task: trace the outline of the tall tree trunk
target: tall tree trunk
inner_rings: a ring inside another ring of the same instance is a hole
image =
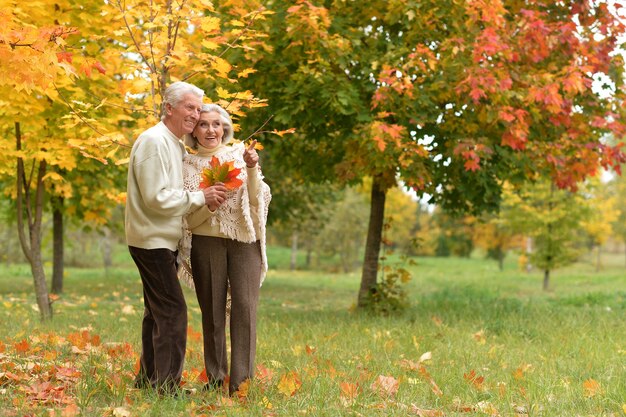
[[[295,230],[292,234],[292,238],[290,266],[290,270],[295,270],[297,266],[297,262],[298,240],[298,234]]]
[[[526,272],[529,273],[532,271],[532,265],[530,261],[532,252],[532,238],[527,236],[526,241],[526,256],[527,260],[526,267]]]
[[[601,245],[597,245],[597,251],[596,268],[596,272],[599,272],[601,269]]]
[[[23,252],[30,264],[35,290],[36,299],[42,321],[52,319],[52,307],[47,287],[41,252],[41,232],[44,190],[43,180],[46,170],[46,160],[40,161],[37,171],[36,185],[34,202],[35,206],[33,211],[33,201],[31,197],[31,180],[36,168],[34,160],[30,177],[26,178],[23,157],[17,157],[17,212],[18,234]],[[15,125],[16,135],[16,151],[22,151],[20,125],[17,121]],[[24,228],[24,215],[27,215],[28,238],[26,234]]]
[[[103,258],[103,263],[105,270],[105,275],[108,276],[109,270],[113,264],[112,257],[111,232],[108,227],[104,227],[104,234],[101,240],[101,250]]]
[[[63,290],[64,262],[64,230],[63,213],[64,197],[55,197],[52,199],[53,221],[53,271],[51,292],[55,294],[61,294]]]
[[[499,270],[502,271],[504,270],[504,261],[505,255],[503,250],[499,252],[498,256],[498,260]]]
[[[311,265],[313,250],[310,244],[307,248],[306,251],[306,258],[305,263],[306,269],[310,269],[311,267]]]
[[[368,295],[371,290],[377,283],[377,276],[379,256],[382,238],[382,233],[384,218],[384,210],[386,195],[380,178],[375,176],[372,182],[371,201],[370,214],[362,272],[361,283],[357,303],[358,307],[364,307],[367,302]]]
[[[550,271],[549,269],[545,269],[544,272],[543,286],[543,290],[546,291],[549,289]]]

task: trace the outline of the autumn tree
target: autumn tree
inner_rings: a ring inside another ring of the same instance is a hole
[[[476,246],[482,248],[485,252],[487,257],[496,260],[501,271],[504,269],[504,260],[509,250],[514,247],[519,247],[520,243],[519,237],[505,224],[497,213],[489,213],[481,216],[475,225],[473,231],[473,240]]]
[[[450,213],[438,207],[433,213],[433,220],[437,225],[438,232],[435,250],[435,256],[447,256],[470,257],[474,247],[473,234],[474,236],[474,229],[477,219],[471,215],[460,215],[457,213]]]
[[[611,183],[611,188],[614,190],[612,194],[616,200],[616,206],[618,209],[618,215],[613,224],[613,229],[618,238],[624,245],[624,255],[626,255],[626,178],[622,177],[616,177]]]
[[[624,158],[618,148],[599,141],[607,131],[622,135],[623,63],[620,55],[613,55],[624,28],[612,12],[607,2],[466,1],[409,2],[381,1],[354,2],[310,0],[289,1],[277,0],[267,3],[274,13],[267,21],[271,53],[261,57],[245,83],[270,101],[275,121],[284,127],[297,126],[298,135],[268,143],[267,149],[287,167],[293,167],[313,182],[334,181],[353,184],[366,176],[373,178],[368,234],[358,304],[362,307],[376,284],[386,193],[400,179],[419,193],[428,192],[435,202],[447,210],[477,212],[498,207],[504,180],[519,183],[538,172],[548,174],[559,188],[572,188],[600,165],[609,166]],[[592,85],[600,77],[599,89],[611,94],[599,95]]]
[[[502,223],[508,228],[533,240],[533,250],[530,256],[530,262],[534,265],[543,270],[543,289],[548,290],[550,286],[550,273],[555,269],[572,263],[577,257],[579,252],[578,248],[580,225],[581,221],[589,216],[590,212],[587,203],[581,194],[558,188],[546,179],[525,185],[522,189],[516,190],[507,186],[502,203],[501,214]]]
[[[0,90],[4,97],[12,97],[13,102],[0,105],[0,127],[5,138],[12,137],[12,141],[6,140],[2,141],[3,162],[0,166],[0,175],[14,178],[14,187],[7,193],[16,200],[18,234],[22,249],[30,265],[33,277],[37,303],[43,320],[51,318],[52,312],[41,255],[42,236],[41,231],[45,199],[44,181],[49,172],[49,165],[64,158],[54,154],[58,148],[49,134],[33,134],[32,126],[49,128],[45,115],[45,110],[48,104],[48,95],[52,94],[54,81],[65,76],[63,67],[58,58],[65,38],[77,32],[77,28],[50,25],[34,27],[21,19],[21,14],[9,12],[3,9],[0,13],[1,34],[0,39],[0,54],[2,58],[0,68]]]
[[[210,99],[224,104],[237,117],[243,116],[243,109],[262,104],[249,92],[237,87],[237,76],[244,76],[246,69],[232,67],[222,56],[227,51],[254,44],[256,36],[250,24],[263,18],[263,10],[249,10],[234,2],[232,15],[222,23],[211,2],[145,3],[133,5],[118,1],[102,2],[93,0],[77,6],[72,1],[57,1],[52,9],[29,3],[7,1],[2,9],[0,35],[0,87],[5,97],[13,97],[19,106],[4,101],[0,107],[2,130],[15,136],[15,145],[3,142],[0,174],[17,179],[15,190],[4,191],[17,200],[18,226],[23,249],[32,267],[38,306],[44,320],[52,316],[41,256],[41,222],[47,193],[64,199],[75,198],[66,214],[80,216],[94,224],[106,218],[105,213],[123,200],[120,183],[126,170],[110,168],[124,163],[132,140],[141,131],[159,120],[162,90],[173,79],[188,79],[201,74],[199,86],[211,89]],[[24,232],[24,216],[27,216],[28,233]],[[228,89],[217,85],[235,86]]]
[[[596,251],[596,271],[600,270],[602,266],[601,256],[602,254],[602,247],[613,233],[613,225],[620,215],[616,205],[617,201],[616,196],[612,195],[610,187],[598,178],[594,178],[584,183],[580,191],[583,194],[588,211],[588,216],[581,220],[581,225],[587,237],[590,247]]]

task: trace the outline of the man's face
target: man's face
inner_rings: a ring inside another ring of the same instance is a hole
[[[177,137],[181,137],[185,134],[191,133],[195,127],[199,117],[202,104],[201,98],[191,93],[189,93],[184,95],[181,101],[174,107],[170,105],[166,105],[166,117],[164,121],[166,125]]]

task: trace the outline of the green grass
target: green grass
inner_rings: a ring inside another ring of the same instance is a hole
[[[513,259],[501,273],[494,262],[477,259],[417,258],[408,288],[411,307],[397,316],[377,317],[354,310],[360,273],[344,274],[271,269],[262,288],[259,313],[257,363],[270,375],[266,381],[254,380],[246,400],[230,402],[214,392],[193,394],[185,399],[164,398],[130,388],[139,349],[139,334],[142,311],[141,286],[133,265],[120,254],[120,267],[109,270],[89,269],[68,269],[65,283],[66,293],[56,302],[53,322],[39,323],[29,270],[24,264],[0,268],[0,415],[121,415],[128,411],[133,416],[263,416],[324,416],[489,415],[512,416],[624,416],[626,404],[626,270],[617,264],[597,273],[592,266],[580,264],[554,272],[551,291],[541,291],[542,274],[517,271]],[[196,377],[201,367],[200,313],[193,292],[186,290],[191,330],[185,367],[187,387],[200,388]],[[65,401],[37,400],[32,390],[44,381],[64,387]],[[397,394],[385,396],[373,384],[379,376],[393,377],[398,384]],[[285,268],[288,264],[287,251],[271,247],[269,257]],[[291,397],[282,392],[293,374],[302,384]],[[357,397],[342,396],[342,384],[359,384]],[[58,368],[75,369],[74,378],[64,379]],[[21,353],[15,345],[26,340],[30,349]],[[428,351],[433,358],[418,365],[419,358]]]

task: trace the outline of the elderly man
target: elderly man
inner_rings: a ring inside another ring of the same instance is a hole
[[[125,221],[126,238],[130,253],[139,271],[142,280],[145,310],[142,325],[142,348],[139,371],[134,384],[139,388],[153,387],[161,393],[176,394],[181,380],[186,346],[187,322],[187,308],[181,287],[177,278],[177,245],[182,235],[182,216],[189,211],[207,204],[212,198],[208,190],[192,192],[183,190],[182,161],[185,149],[181,141],[184,136],[192,132],[199,118],[204,92],[196,86],[183,82],[175,82],[166,89],[163,98],[163,113],[161,122],[143,132],[132,146],[129,164]]]

